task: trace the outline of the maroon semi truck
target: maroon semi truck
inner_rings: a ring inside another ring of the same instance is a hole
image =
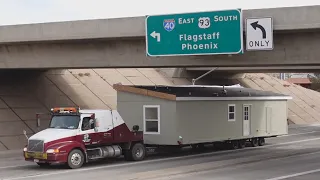
[[[79,168],[85,163],[91,160],[113,157],[124,155],[125,159],[137,161],[145,159],[146,149],[143,143],[143,133],[139,131],[139,127],[135,126],[130,130],[116,110],[81,110],[78,108],[68,107],[66,108],[55,108],[51,109],[51,120],[48,128],[35,134],[28,139],[28,144],[24,149],[24,154],[25,160],[35,162],[41,166],[46,166],[55,163],[65,163],[71,168]]]

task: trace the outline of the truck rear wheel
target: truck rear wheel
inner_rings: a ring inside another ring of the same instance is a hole
[[[71,151],[68,156],[68,161],[67,163],[69,168],[74,169],[79,168],[83,165],[84,161],[84,155],[81,150],[77,149],[75,149]]]
[[[128,149],[125,153],[125,159],[127,160],[140,161],[144,159],[146,155],[146,150],[145,146],[141,143],[137,143],[133,145],[129,151]]]

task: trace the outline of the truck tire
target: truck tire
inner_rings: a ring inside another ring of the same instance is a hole
[[[246,147],[246,140],[240,140],[239,143],[239,148],[242,149]]]
[[[231,141],[230,145],[231,149],[238,149],[239,147],[239,141],[235,140]]]
[[[252,138],[251,141],[251,146],[253,147],[257,147],[258,145],[258,138]]]
[[[84,163],[84,155],[81,150],[77,149],[75,149],[71,151],[68,156],[68,160],[67,164],[69,168],[73,169],[80,168]]]
[[[192,144],[191,146],[194,151],[201,151],[205,149],[205,148],[204,144]]]
[[[198,148],[199,147],[195,144],[192,144],[191,146],[192,150],[196,151]]]
[[[141,143],[137,143],[135,144],[134,144],[130,150],[125,152],[125,158],[126,160],[135,161],[140,161],[144,159],[146,155],[146,150],[145,146]]]
[[[264,146],[265,144],[265,139],[263,138],[259,138],[258,143],[259,146]]]

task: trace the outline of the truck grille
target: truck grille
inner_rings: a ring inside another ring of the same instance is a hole
[[[28,146],[27,150],[30,152],[43,152],[44,150],[44,141],[42,140],[29,140],[28,142]]]

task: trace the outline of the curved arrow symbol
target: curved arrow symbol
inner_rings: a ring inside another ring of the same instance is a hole
[[[256,30],[258,27],[260,29],[262,33],[263,39],[266,39],[266,31],[264,27],[257,23],[259,22],[257,21],[253,23],[251,23],[251,26]]]
[[[153,38],[157,38],[157,42],[160,42],[160,33],[156,33],[156,31],[154,31],[150,34]]]

